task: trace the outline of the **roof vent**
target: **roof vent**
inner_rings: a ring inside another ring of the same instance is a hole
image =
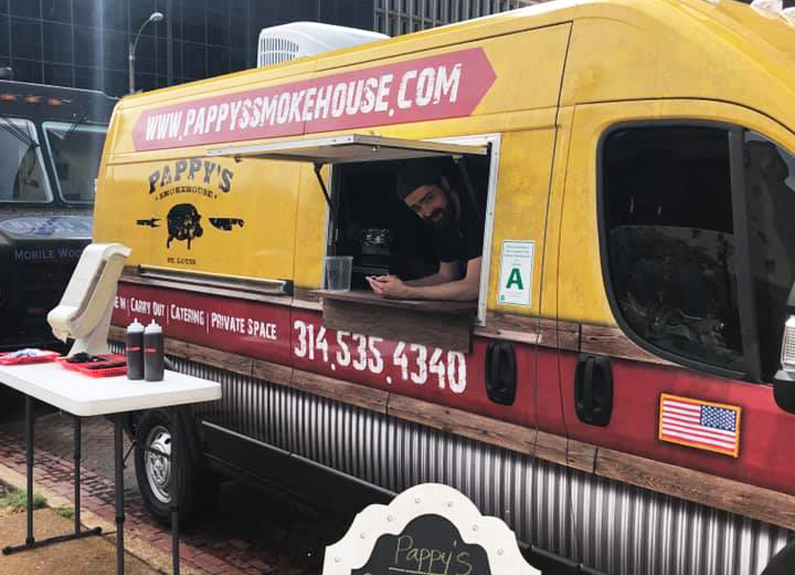
[[[257,66],[266,66],[347,47],[389,38],[389,36],[380,33],[359,29],[314,22],[295,22],[262,29],[259,36],[257,62]]]

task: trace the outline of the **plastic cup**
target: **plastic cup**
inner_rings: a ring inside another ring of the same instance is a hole
[[[326,289],[332,291],[350,291],[353,256],[325,256],[325,267]]]

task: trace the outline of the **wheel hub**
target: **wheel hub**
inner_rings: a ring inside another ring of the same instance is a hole
[[[169,491],[171,475],[171,463],[170,459],[171,449],[171,438],[169,430],[162,426],[155,426],[148,433],[144,447],[148,449],[144,455],[146,478],[153,494],[162,504],[171,504],[171,496]],[[165,454],[165,456],[155,453],[149,449]]]

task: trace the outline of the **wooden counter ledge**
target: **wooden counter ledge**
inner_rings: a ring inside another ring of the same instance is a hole
[[[344,291],[315,290],[323,299],[323,319],[325,327],[381,337],[397,341],[407,341],[450,350],[468,352],[471,347],[471,334],[478,303],[470,302],[418,300],[400,300],[383,298],[370,291],[358,290]]]

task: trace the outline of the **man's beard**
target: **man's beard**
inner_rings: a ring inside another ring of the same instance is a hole
[[[437,208],[430,216],[427,220],[428,223],[433,230],[437,249],[442,257],[447,261],[460,251],[461,244],[462,240],[455,220],[451,214],[445,209]]]
[[[447,209],[438,208],[426,219],[435,230],[440,231],[455,229],[455,223],[454,219]]]

